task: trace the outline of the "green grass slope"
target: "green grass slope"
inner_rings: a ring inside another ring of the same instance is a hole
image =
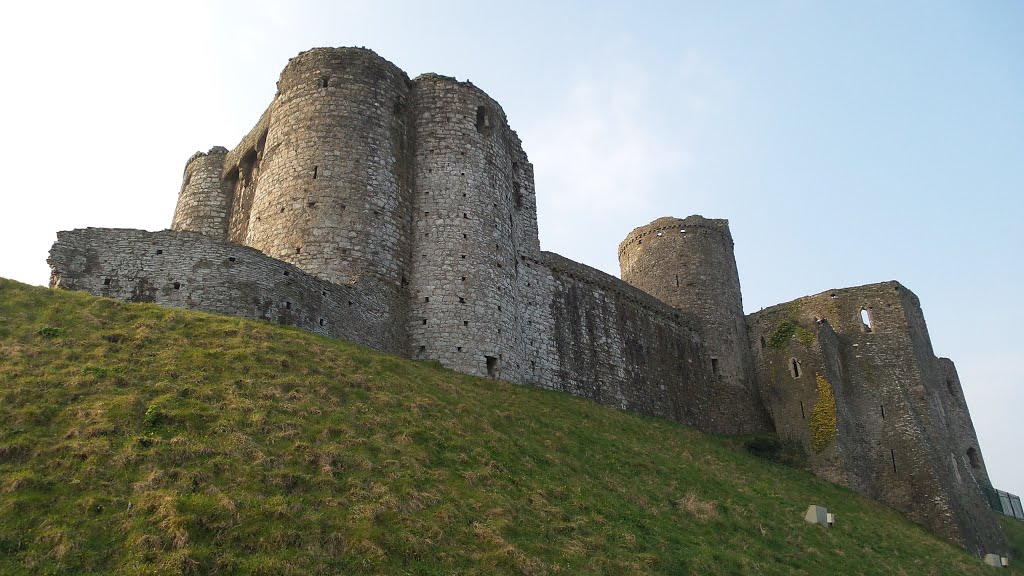
[[[734,441],[711,438],[675,424],[616,411],[565,395],[472,377],[266,323],[124,303],[0,280],[0,574],[976,574],[991,570],[960,549],[943,542],[884,507],[800,471],[742,454]],[[830,507],[839,520],[831,531],[803,522],[802,513],[811,502]]]

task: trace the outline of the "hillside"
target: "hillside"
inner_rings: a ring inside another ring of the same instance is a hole
[[[0,279],[0,574],[208,574],[988,574],[991,570],[967,553],[932,536],[889,509],[797,470],[747,455],[737,440],[711,438],[675,424],[628,414],[562,394],[476,378],[267,323],[120,302],[28,286]],[[802,513],[810,503],[825,505],[838,516],[831,531],[804,523]],[[1020,545],[1020,531],[1009,536]]]

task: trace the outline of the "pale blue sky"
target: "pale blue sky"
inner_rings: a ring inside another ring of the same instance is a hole
[[[1024,279],[1019,251],[1024,245],[1024,2],[999,2],[577,2],[277,2],[251,0],[244,2],[42,2],[5,7],[0,36],[5,118],[0,148],[4,178],[0,216],[0,275],[39,285],[47,283],[46,253],[58,229],[101,225],[157,229],[168,227],[185,161],[194,151],[237,144],[273,97],[276,78],[289,57],[312,46],[367,46],[413,75],[433,71],[471,80],[500,102],[535,166],[542,247],[617,275],[616,244],[632,229],[663,215],[729,218],[748,312],[826,289],[896,279],[920,296],[937,354],[956,360],[995,486],[1024,495],[1024,467],[1017,444],[1024,393],[1019,330],[1024,324],[1018,289]]]

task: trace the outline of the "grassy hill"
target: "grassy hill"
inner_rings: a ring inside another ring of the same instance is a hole
[[[267,323],[132,304],[28,286],[0,279],[0,574],[880,574],[988,574],[990,570],[965,552],[938,539],[884,507],[803,472],[745,454],[737,440],[711,438],[675,424],[625,413],[562,394],[476,378]],[[838,523],[831,531],[803,522],[802,513],[813,502],[836,512]]]

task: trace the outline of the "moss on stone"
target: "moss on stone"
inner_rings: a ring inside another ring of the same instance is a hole
[[[785,348],[794,337],[801,343],[808,346],[814,342],[816,337],[813,332],[802,327],[798,324],[797,320],[791,318],[780,323],[776,329],[767,340],[766,344],[773,348],[780,349]]]
[[[834,441],[837,431],[837,417],[835,399],[831,386],[827,379],[821,375],[816,375],[816,380],[818,391],[818,399],[812,409],[808,424],[811,438],[811,447],[816,452],[821,452]]]

